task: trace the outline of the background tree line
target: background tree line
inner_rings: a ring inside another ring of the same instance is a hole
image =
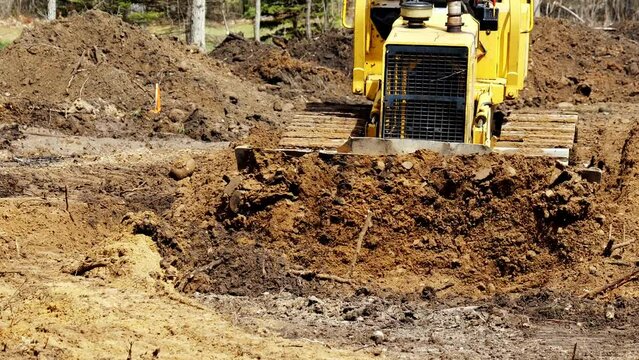
[[[325,31],[335,27],[339,13],[340,5],[339,0],[261,0],[261,28],[271,29],[270,33],[283,36],[306,36],[308,24],[312,32]],[[155,22],[162,22],[174,24],[187,24],[192,14],[193,0],[56,0],[57,16],[67,16],[75,12],[80,12],[92,9],[99,9],[122,17],[127,21],[139,24],[147,24]],[[255,18],[256,11],[255,0],[205,0],[205,20],[221,23],[242,19],[251,20]],[[47,17],[47,9],[49,0],[0,0],[0,17],[16,16]],[[309,4],[311,12],[307,11]]]

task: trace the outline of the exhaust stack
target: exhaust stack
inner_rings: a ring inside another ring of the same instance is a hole
[[[448,32],[455,33],[461,32],[461,27],[463,26],[462,19],[462,0],[449,0],[447,3],[448,19],[446,24]]]

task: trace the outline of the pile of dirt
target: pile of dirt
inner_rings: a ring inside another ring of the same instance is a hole
[[[177,199],[173,209],[179,209],[179,218],[166,214],[163,219],[151,221],[151,230],[133,230],[153,237],[160,245],[160,251],[170,264],[186,274],[177,284],[181,291],[254,295],[267,291],[285,290],[297,294],[309,294],[342,292],[353,284],[358,291],[430,297],[429,293],[452,282],[454,293],[467,296],[485,294],[530,281],[543,282],[572,262],[592,256],[593,244],[600,242],[594,233],[602,226],[597,221],[596,184],[587,182],[571,169],[558,169],[552,160],[489,156],[444,157],[424,151],[416,154],[396,157],[323,157],[317,154],[294,158],[279,154],[257,154],[252,169],[237,175],[230,174],[217,181],[197,177],[191,180],[197,191]],[[356,256],[357,240],[370,210],[372,224],[363,236],[360,253]]]
[[[547,103],[570,102],[639,102],[639,44],[619,34],[593,30],[586,26],[569,21],[546,18],[538,18],[531,36],[531,46],[529,74],[522,97],[527,105],[543,105]]]
[[[341,101],[351,93],[348,75],[343,72],[322,66],[315,62],[301,60],[290,55],[288,51],[274,45],[266,44],[259,44],[245,39],[238,35],[229,35],[210,55],[215,58],[230,64],[235,74],[244,78],[258,81],[261,85],[258,89],[273,93],[285,98],[293,100],[300,99],[306,101]]]
[[[628,38],[633,39],[631,40],[639,41],[639,21],[627,21],[623,22],[617,26],[617,31],[618,31]]]
[[[322,33],[310,40],[306,39],[292,41],[287,44],[287,49],[292,56],[305,61],[312,61],[325,67],[341,71],[346,74],[351,74],[353,65],[352,46],[352,32],[343,29]]]
[[[531,48],[528,80],[518,105],[536,106],[553,105],[560,102],[582,103],[587,102],[627,101],[636,102],[639,98],[638,84],[639,70],[639,45],[631,39],[637,34],[636,24],[628,22],[620,27],[620,33],[599,31],[571,21],[538,17],[531,38]],[[213,56],[232,65],[236,74],[259,80],[268,85],[263,88],[291,99],[305,93],[324,100],[342,99],[351,95],[349,87],[352,64],[352,33],[345,31],[337,31],[323,34],[312,40],[301,40],[280,44],[283,48],[271,45],[253,43],[236,36],[229,37],[213,52]],[[339,71],[327,72],[327,68]]]
[[[266,94],[260,94],[251,86],[244,85],[221,64],[176,41],[161,40],[144,30],[126,23],[119,18],[96,10],[49,23],[38,24],[24,32],[18,40],[0,53],[0,121],[58,129],[70,134],[118,137],[142,137],[164,133],[184,134],[201,140],[226,140],[244,137],[255,122],[277,120],[272,108],[273,99]],[[149,110],[154,109],[155,86],[160,83],[162,110],[159,114]]]

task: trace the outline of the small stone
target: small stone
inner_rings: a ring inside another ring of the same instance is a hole
[[[229,196],[233,194],[233,192],[237,189],[240,184],[242,180],[242,176],[235,176],[232,178],[230,178],[228,183],[225,187],[223,191],[225,195]]]
[[[533,260],[537,255],[538,254],[534,251],[532,250],[528,250],[526,254],[526,258],[529,260]]]
[[[631,62],[625,66],[625,71],[626,71],[628,75],[633,75],[631,76],[638,75],[639,75],[639,64],[638,66],[637,62]]]
[[[601,169],[594,167],[589,167],[591,168],[582,169],[578,171],[579,174],[582,178],[591,183],[601,183],[603,173]]]
[[[284,103],[282,107],[282,111],[289,112],[287,111],[291,111],[295,109],[295,105],[289,102],[290,103]]]
[[[570,180],[572,179],[572,174],[569,172],[564,170],[559,172],[556,168],[554,171],[555,171],[551,179],[550,186],[553,187]]]
[[[595,220],[601,225],[603,225],[605,223],[606,217],[605,215],[601,214],[596,214],[594,217]]]
[[[615,317],[615,309],[614,305],[610,304],[609,303],[606,307],[605,315],[607,320],[613,320]]]
[[[600,236],[604,236],[605,234],[604,230],[600,229],[599,228],[596,232],[596,234]]]
[[[566,86],[572,85],[573,83],[570,79],[565,76],[562,76],[559,81],[560,84],[565,87]]]
[[[432,300],[436,299],[437,295],[436,296],[436,291],[433,287],[429,286],[425,286],[422,290],[421,295],[422,296],[420,296],[422,300]]]
[[[225,93],[225,97],[227,97],[232,104],[238,104],[239,100],[239,98],[236,93],[231,92],[227,92],[229,93]]]
[[[544,193],[547,198],[552,198],[554,195],[554,191],[550,189],[549,189],[544,192]]]
[[[590,274],[594,275],[598,275],[598,271],[596,267],[593,265],[589,267],[589,270]]]
[[[374,332],[373,333],[370,338],[377,344],[381,344],[385,339],[385,336],[383,332],[379,330],[378,330]]]
[[[241,192],[236,190],[237,191],[234,191],[229,200],[229,207],[232,212],[237,213],[239,212],[241,201]]]
[[[187,72],[189,67],[187,62],[185,61],[181,61],[177,66],[178,70],[182,72]]]
[[[277,101],[276,100],[273,104],[273,110],[279,112],[281,112],[283,110],[283,106],[281,102]]]
[[[340,205],[345,205],[346,203],[345,199],[342,197],[336,197],[333,201],[335,204]]]
[[[476,171],[475,172],[474,180],[478,181],[482,181],[487,179],[492,173],[492,169],[489,167],[483,167]]]
[[[182,158],[175,162],[169,172],[169,176],[175,180],[180,180],[192,175],[196,167],[196,163],[194,159],[187,156]]]
[[[488,283],[487,288],[487,289],[490,293],[494,293],[496,290],[496,288],[494,284],[492,283]]]
[[[267,87],[264,85],[259,85],[257,88],[258,91],[263,92],[267,90]]]
[[[407,170],[408,170],[412,169],[414,165],[413,163],[409,161],[402,162],[402,167],[403,167]]]
[[[5,97],[9,97],[12,95],[8,92],[5,92],[4,95]]]
[[[510,166],[507,166],[505,170],[507,175],[508,174],[511,177],[513,177],[517,175],[517,170]]]
[[[590,96],[592,92],[592,88],[589,84],[585,83],[581,83],[577,86],[576,91],[576,92],[584,96],[588,97]]]
[[[381,160],[377,160],[375,164],[375,169],[379,170],[380,172],[385,170],[385,163]]]
[[[609,107],[603,106],[601,107],[599,107],[598,110],[599,113],[610,113],[611,111]]]
[[[310,296],[309,298],[308,296],[308,301],[307,305],[309,306],[317,304],[321,304],[321,300],[314,296]]]
[[[171,121],[176,122],[183,122],[187,117],[187,115],[183,110],[175,108],[169,111],[168,116]]]

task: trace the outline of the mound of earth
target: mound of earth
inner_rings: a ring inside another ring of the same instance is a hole
[[[532,35],[528,79],[520,102],[530,106],[552,105],[561,102],[576,102],[637,101],[639,97],[639,45],[634,40],[638,33],[636,23],[629,22],[620,26],[621,34],[594,30],[586,26],[565,20],[537,18]],[[306,70],[302,70],[301,79],[287,73],[287,69],[299,67],[299,62],[291,63],[289,55],[304,61],[306,65],[321,71],[318,65],[337,70],[345,74],[350,74],[352,66],[352,34],[344,30],[322,34],[317,39],[292,41],[284,45],[287,52],[274,46],[260,45],[233,38],[221,45],[214,53],[217,58],[236,64],[241,63],[237,71],[243,72],[247,63],[252,73],[267,83],[275,83],[316,91],[329,83],[324,80],[304,82]],[[342,91],[333,95],[350,96],[349,86],[344,86]],[[262,62],[263,58],[280,60]],[[343,81],[348,84],[351,79],[344,77]],[[261,64],[265,64],[270,68],[263,70]]]
[[[639,102],[639,44],[621,35],[594,30],[586,26],[569,21],[546,18],[538,18],[531,37],[531,49],[528,79],[522,97],[528,105],[541,105],[546,103],[569,102],[598,102],[619,101]]]
[[[304,39],[290,42],[287,46],[289,53],[296,58],[306,61],[312,61],[328,68],[338,70],[346,74],[351,74],[353,65],[352,48],[352,32],[343,29],[322,33],[310,40]]]
[[[20,124],[53,128],[72,134],[120,137],[144,137],[154,134],[168,133],[185,134],[197,139],[208,140],[228,140],[245,136],[255,122],[276,120],[271,106],[273,99],[256,91],[253,86],[246,86],[220,64],[201,54],[195,49],[170,40],[161,40],[144,30],[126,23],[119,18],[97,11],[90,11],[83,14],[48,23],[37,24],[31,29],[27,29],[17,41],[0,53],[0,118],[2,122],[16,122]],[[162,111],[158,113],[150,112],[154,108],[155,84],[160,84]]]
[[[626,21],[622,23],[617,27],[617,31],[621,32],[623,35],[633,40],[638,41],[639,41],[639,21]]]
[[[230,64],[235,74],[242,77],[258,81],[262,85],[259,89],[273,93],[288,99],[300,99],[306,101],[340,101],[351,94],[349,79],[344,72],[325,67],[314,62],[301,60],[290,55],[288,51],[276,46],[267,44],[259,44],[249,41],[238,35],[230,35],[215,49],[211,52],[211,56]]]
[[[598,217],[597,184],[587,182],[571,169],[559,169],[552,160],[515,157],[473,156],[446,158],[429,152],[387,157],[324,157],[317,154],[293,158],[280,154],[257,154],[250,170],[213,181],[207,176],[194,176],[189,186],[199,190],[186,192],[174,204],[172,210],[157,219],[150,218],[134,226],[132,231],[153,237],[167,263],[184,274],[177,282],[178,289],[188,292],[221,293],[252,295],[283,290],[298,294],[342,294],[353,286],[359,291],[413,296],[453,285],[451,292],[465,296],[493,294],[497,291],[516,291],[518,285],[559,279],[568,265],[599,254],[601,222]],[[372,224],[361,234],[370,211]],[[361,247],[358,254],[358,239],[361,235]]]

